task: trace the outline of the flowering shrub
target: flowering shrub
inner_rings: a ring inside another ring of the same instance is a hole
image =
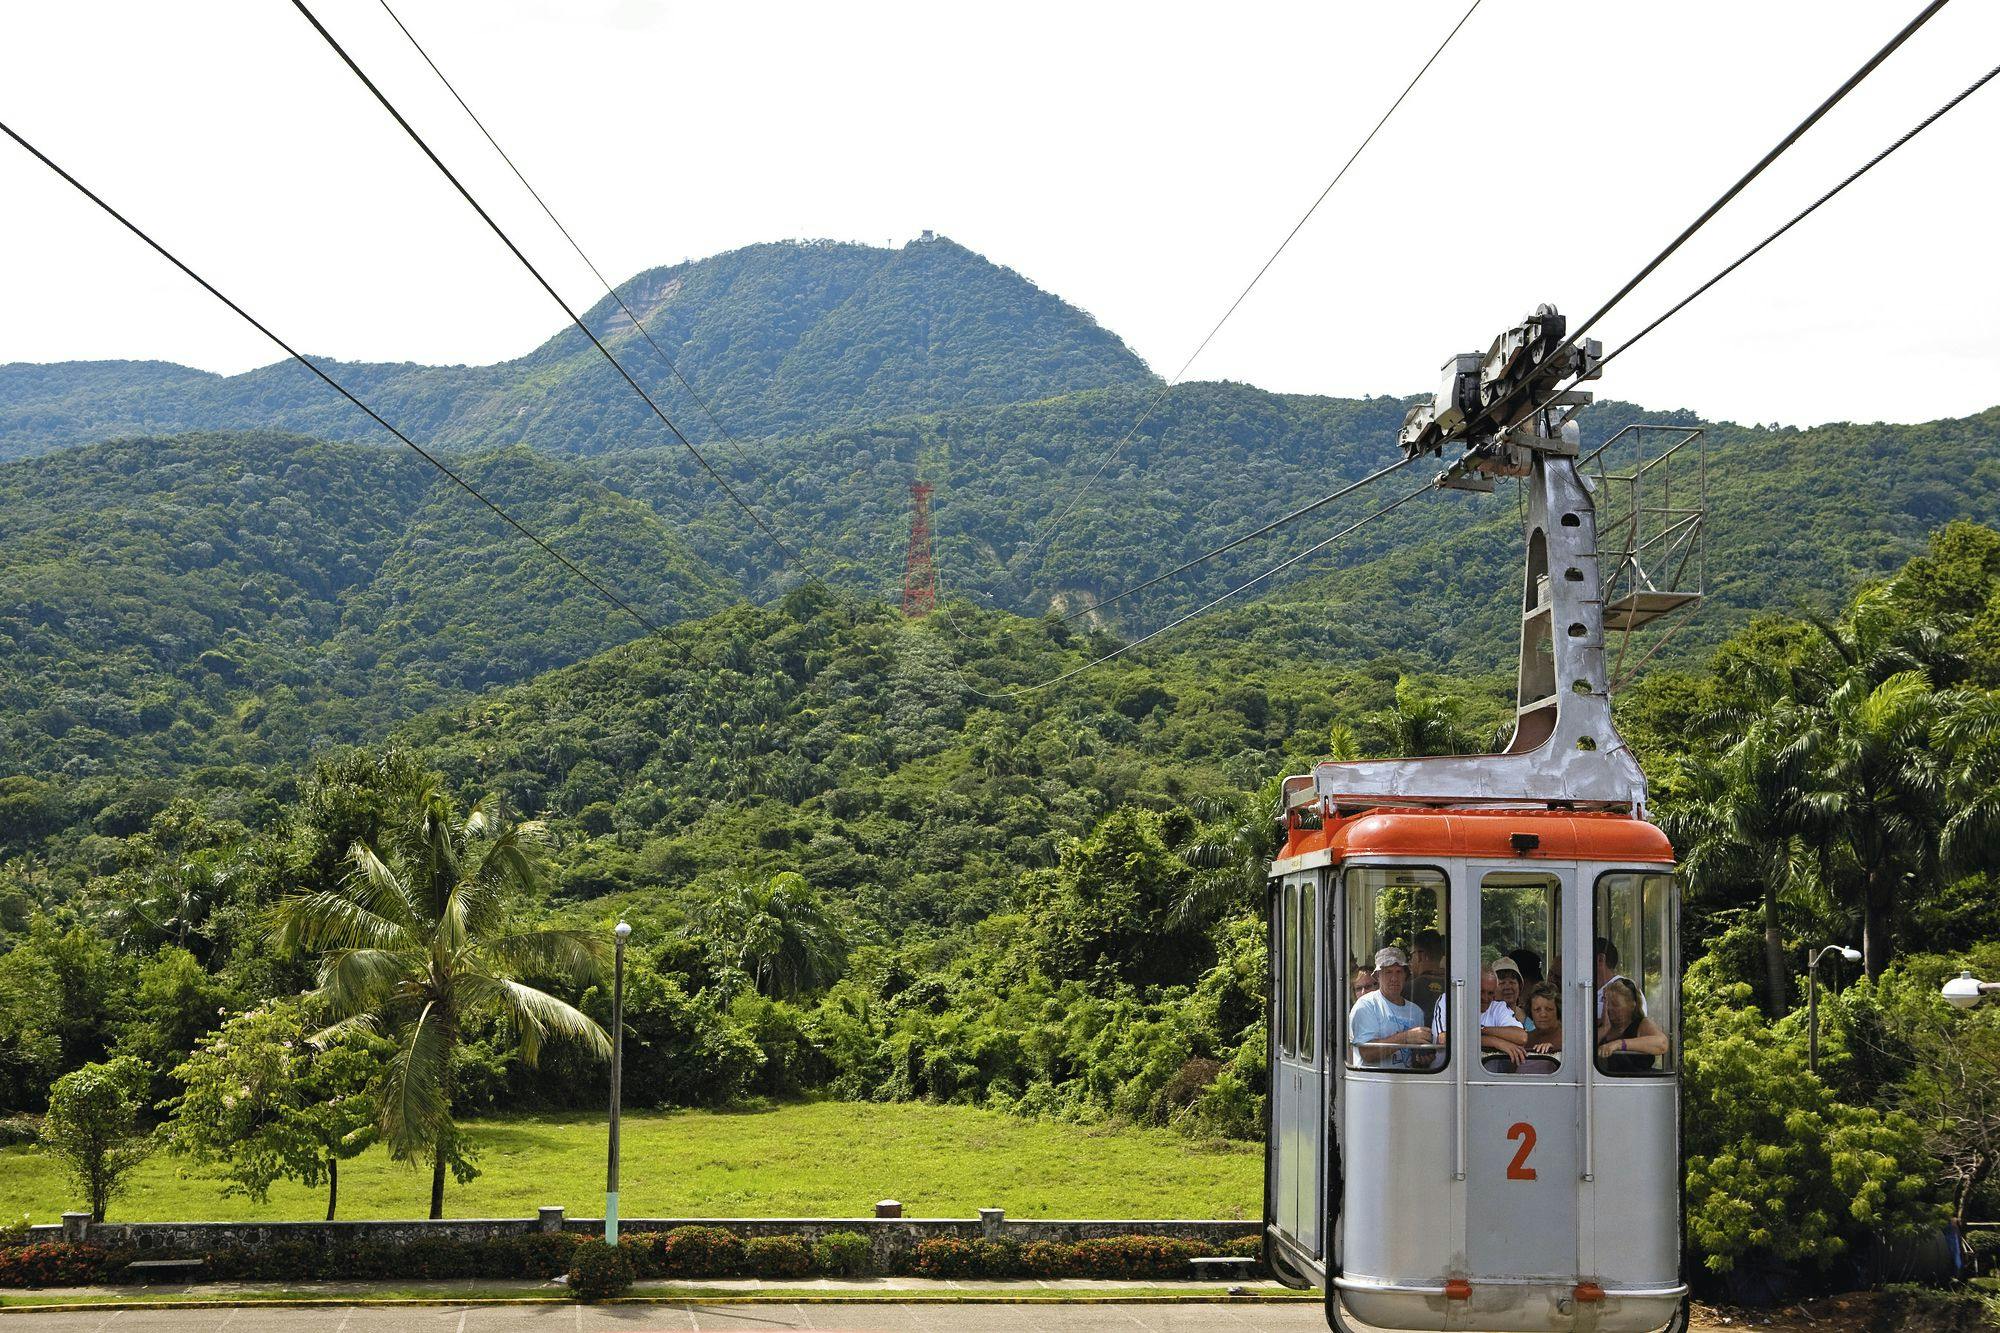
[[[93,1245],[55,1241],[34,1243],[0,1249],[0,1285],[18,1287],[85,1285],[104,1281],[113,1272],[129,1261],[130,1256]]]
[[[1021,1253],[1021,1269],[1028,1276],[1049,1278],[1069,1276],[1076,1263],[1073,1245],[1058,1242],[1037,1241],[1026,1244]]]
[[[814,1265],[827,1276],[848,1277],[867,1277],[873,1272],[873,1248],[867,1237],[858,1232],[841,1231],[824,1234],[813,1246]]]
[[[1075,1244],[1076,1277],[1131,1279],[1186,1276],[1191,1262],[1205,1248],[1190,1241],[1154,1236],[1119,1236],[1084,1240]]]
[[[625,1255],[635,1278],[657,1278],[665,1275],[661,1252],[662,1234],[655,1232],[622,1233],[617,1242],[619,1250]]]
[[[743,1243],[734,1233],[724,1228],[697,1226],[684,1226],[666,1233],[661,1239],[659,1250],[663,1274],[670,1277],[722,1277],[735,1276],[742,1272],[745,1257]]]
[[[760,1277],[803,1277],[810,1273],[814,1265],[813,1252],[802,1239],[796,1236],[753,1237],[744,1243],[746,1267],[750,1275]]]
[[[593,1302],[622,1294],[632,1286],[633,1274],[629,1258],[621,1246],[609,1245],[599,1239],[576,1245],[568,1277],[569,1290],[579,1301]]]
[[[918,1275],[930,1278],[955,1278],[974,1275],[976,1261],[972,1245],[967,1241],[950,1237],[937,1237],[920,1241],[914,1250],[913,1269]]]

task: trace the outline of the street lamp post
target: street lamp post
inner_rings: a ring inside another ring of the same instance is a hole
[[[2000,995],[2000,982],[1983,981],[1974,977],[1969,970],[1962,970],[1958,976],[1945,982],[1941,990],[1943,997],[1954,1006],[1963,1009],[1973,1008],[1985,996]]]
[[[614,986],[612,1016],[609,1130],[604,1239],[607,1244],[616,1245],[618,1237],[618,1217],[622,1043],[622,993],[625,944],[632,930],[628,923],[621,921],[615,926]]]
[[[1817,984],[1816,969],[1822,959],[1829,953],[1838,953],[1843,960],[1852,963],[1862,960],[1861,952],[1849,946],[1827,945],[1814,952],[1809,958],[1808,977],[1809,1070],[1816,1075],[1819,1040],[1819,1026],[1817,1018]]]

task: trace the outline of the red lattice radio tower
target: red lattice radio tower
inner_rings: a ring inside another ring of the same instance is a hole
[[[929,503],[933,488],[930,484],[918,482],[910,487],[913,505],[903,593],[903,610],[906,618],[919,618],[932,612],[936,605],[936,572],[933,558]]]

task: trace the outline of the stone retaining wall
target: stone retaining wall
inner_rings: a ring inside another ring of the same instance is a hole
[[[548,1230],[601,1235],[602,1219],[567,1218],[561,1208],[543,1208],[537,1218],[245,1223],[89,1223],[87,1214],[66,1214],[64,1224],[31,1227],[33,1240],[69,1239],[153,1254],[190,1254],[288,1244],[327,1246],[407,1243],[418,1239],[442,1237],[469,1243]],[[1168,1236],[1221,1247],[1228,1242],[1260,1234],[1260,1223],[1216,1220],[1007,1220],[1000,1210],[983,1210],[980,1219],[828,1218],[620,1218],[621,1235],[699,1225],[727,1228],[741,1237],[799,1235],[810,1241],[833,1231],[855,1231],[870,1237],[877,1265],[887,1270],[924,1240],[936,1237],[1007,1240],[1024,1245],[1034,1241],[1073,1242],[1084,1239],[1129,1235]]]

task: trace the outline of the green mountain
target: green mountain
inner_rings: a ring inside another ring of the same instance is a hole
[[[194,764],[295,759],[325,739],[360,739],[421,708],[572,661],[633,637],[638,627],[613,615],[487,510],[399,447],[335,444],[285,434],[204,434],[76,447],[0,469],[0,772],[159,774]],[[462,460],[462,474],[662,623],[710,612],[731,600],[724,585],[649,508],[615,493],[563,461],[513,450]]]
[[[638,274],[620,292],[702,401],[692,399],[607,297],[584,319],[693,441],[718,438],[709,409],[732,438],[749,439],[915,411],[1027,400],[1151,378],[1142,362],[1087,315],[952,241],[937,238],[894,249],[826,242],[765,244]],[[287,429],[335,439],[378,440],[381,429],[289,360],[227,378],[154,361],[0,365],[0,460],[120,435],[203,429]],[[464,450],[525,443],[543,451],[586,454],[671,441],[663,427],[578,331],[570,327],[518,360],[480,367],[330,362],[329,371],[421,443]]]

